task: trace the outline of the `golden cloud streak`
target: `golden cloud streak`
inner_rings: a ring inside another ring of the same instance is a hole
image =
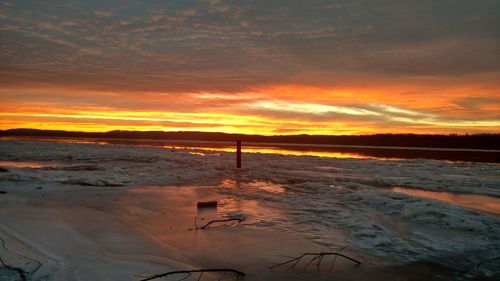
[[[20,127],[60,130],[100,131],[119,130],[156,131],[199,131],[256,134],[268,135],[283,134],[334,134],[335,132],[332,128],[340,129],[345,134],[355,134],[367,129],[362,127],[358,130],[345,126],[341,123],[329,122],[320,122],[320,124],[312,124],[306,121],[282,120],[267,118],[256,116],[223,114],[217,113],[185,113],[163,112],[101,112],[79,111],[72,114],[42,113],[0,113],[0,117],[8,117],[28,119],[16,121],[9,120],[0,123],[0,128],[4,129]],[[40,118],[47,118],[57,120],[56,122],[50,121],[39,122],[33,121]],[[118,124],[113,124],[114,121],[130,121],[130,125]],[[145,121],[153,125],[133,125],[139,121]],[[289,132],[285,131],[281,132],[281,128],[286,128]],[[168,122],[167,126],[161,123]]]
[[[288,85],[282,85],[237,93],[209,92],[177,94],[161,93],[124,93],[81,91],[66,89],[21,89],[17,95],[17,89],[0,89],[0,95],[3,100],[0,110],[0,128],[34,128],[88,131],[130,130],[147,131],[200,131],[270,135],[283,134],[328,134],[413,133],[488,133],[500,131],[500,120],[497,112],[498,104],[489,94],[476,91],[477,96],[471,97],[467,91],[475,87],[457,87],[450,89],[439,89],[423,95],[420,88],[415,86],[394,85],[383,88],[334,89]],[[472,98],[470,106],[459,104]],[[113,105],[117,98],[122,98],[123,103]]]

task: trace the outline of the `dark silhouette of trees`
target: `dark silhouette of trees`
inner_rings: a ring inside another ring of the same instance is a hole
[[[500,149],[500,134],[446,135],[395,134],[357,135],[353,136],[339,135],[341,136],[325,135],[283,135],[271,136],[199,132],[186,132],[182,131],[176,132],[148,131],[147,132],[137,131],[84,132],[48,130],[24,129],[11,129],[0,131],[0,136],[29,136],[52,137],[81,138],[102,138],[123,139],[176,140],[223,141],[233,141],[240,140],[244,142],[270,143],[338,145],[386,146],[418,147],[435,148],[462,148],[485,149]]]

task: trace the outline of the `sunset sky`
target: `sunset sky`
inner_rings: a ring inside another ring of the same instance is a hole
[[[464,133],[500,133],[500,1],[493,0],[289,1],[165,1],[73,1],[2,1],[0,5],[0,129],[25,128],[101,131],[115,130],[214,131],[234,133],[282,134]]]

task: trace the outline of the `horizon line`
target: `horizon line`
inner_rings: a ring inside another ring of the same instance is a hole
[[[46,132],[62,132],[73,133],[96,134],[103,134],[115,132],[142,133],[199,133],[212,134],[235,135],[249,136],[270,137],[280,137],[303,136],[309,136],[313,137],[317,136],[338,137],[357,137],[380,136],[384,135],[387,136],[426,136],[494,136],[500,136],[500,133],[458,133],[438,134],[427,133],[429,134],[421,133],[387,133],[365,134],[334,134],[330,135],[324,134],[287,134],[265,135],[259,134],[237,133],[202,131],[192,131],[188,130],[184,131],[183,130],[175,131],[150,130],[146,131],[138,130],[120,130],[98,131],[88,131],[66,130],[43,129],[29,128],[10,128],[8,129],[0,129],[0,132],[4,132],[16,130],[28,130]]]

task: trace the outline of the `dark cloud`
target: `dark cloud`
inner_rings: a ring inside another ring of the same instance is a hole
[[[311,78],[300,83],[322,86],[342,82],[338,74],[346,72],[383,79],[420,76],[461,76],[480,73],[500,73],[500,4],[496,1],[479,0],[475,1],[288,1],[159,1],[26,1],[4,2],[0,14],[0,83],[5,86],[24,85],[62,85],[70,87],[105,90],[176,91],[239,91],[262,85],[295,83],[303,75]],[[310,73],[317,73],[322,77],[314,80]],[[350,83],[360,83],[354,79]]]

